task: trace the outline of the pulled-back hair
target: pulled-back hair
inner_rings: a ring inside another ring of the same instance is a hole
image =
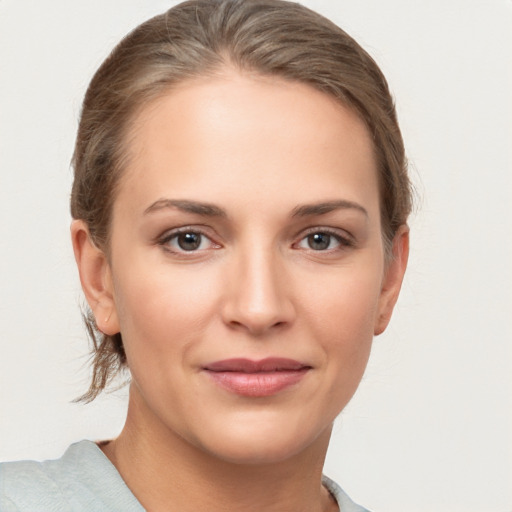
[[[403,143],[393,103],[386,80],[374,60],[344,31],[322,16],[298,4],[281,0],[189,0],[141,24],[118,44],[93,77],[84,99],[73,159],[74,177],[71,198],[72,218],[85,220],[93,243],[108,255],[112,207],[127,158],[126,137],[136,113],[148,103],[169,91],[174,85],[189,79],[214,75],[227,66],[237,69],[304,83],[333,97],[356,112],[365,123],[373,141],[379,179],[381,222],[385,248],[388,255],[394,235],[406,221],[411,209],[411,192]],[[90,388],[81,400],[92,401],[127,363],[121,333],[109,337],[98,330],[92,314],[89,310],[85,315],[87,328],[93,342],[93,374]]]

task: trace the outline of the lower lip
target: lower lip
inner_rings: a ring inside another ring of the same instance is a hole
[[[210,378],[223,388],[236,394],[251,397],[264,397],[276,394],[298,383],[305,375],[310,368],[304,368],[299,370],[287,370],[271,372],[258,372],[254,373],[234,372],[220,372],[205,370]]]

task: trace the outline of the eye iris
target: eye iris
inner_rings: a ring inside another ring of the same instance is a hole
[[[188,251],[192,251],[196,249],[200,246],[201,242],[201,235],[196,233],[180,233],[177,240],[179,247],[183,250]]]
[[[311,249],[316,250],[323,250],[328,248],[330,244],[331,236],[327,234],[323,233],[315,233],[308,236],[308,244]]]

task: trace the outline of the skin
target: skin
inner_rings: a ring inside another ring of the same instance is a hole
[[[106,334],[122,333],[132,380],[127,422],[119,438],[102,447],[146,510],[219,510],[314,511],[338,509],[319,482],[333,421],[354,394],[366,367],[373,336],[384,331],[399,293],[408,255],[408,229],[404,226],[393,240],[393,258],[386,264],[380,223],[378,183],[371,139],[362,121],[349,109],[306,85],[226,69],[221,75],[182,84],[140,111],[129,135],[130,156],[113,209],[111,244],[108,257],[92,243],[82,220],[72,223],[72,237],[83,288],[99,327]],[[268,357],[286,357],[305,363],[310,368],[298,383],[267,397],[245,397],[222,388],[202,370],[210,362],[236,357],[258,360]],[[178,227],[201,236],[197,250],[185,251],[179,247]],[[210,205],[201,211],[191,211],[190,202]],[[315,245],[313,234],[319,235],[328,246]]]

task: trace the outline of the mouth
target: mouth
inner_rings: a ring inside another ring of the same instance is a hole
[[[203,367],[203,371],[219,386],[226,390],[239,395],[251,397],[264,397],[273,395],[299,383],[312,367],[295,360],[283,358],[268,358],[258,361],[241,358],[213,362]]]

